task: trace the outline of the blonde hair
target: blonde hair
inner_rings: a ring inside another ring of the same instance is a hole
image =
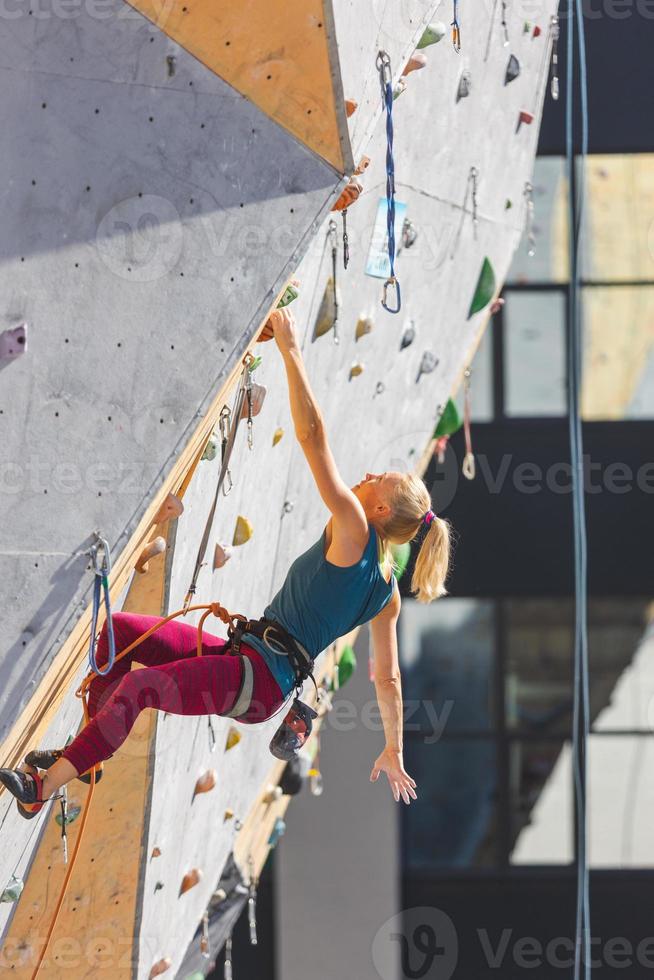
[[[414,474],[406,474],[395,490],[391,503],[392,511],[390,516],[379,530],[384,541],[381,561],[385,570],[397,568],[391,548],[392,544],[403,544],[414,539],[422,527],[424,515],[431,507],[430,495],[423,481]],[[421,544],[415,563],[411,583],[411,591],[415,593],[417,601],[426,604],[446,594],[445,583],[449,569],[450,555],[450,524],[436,515],[431,522]]]

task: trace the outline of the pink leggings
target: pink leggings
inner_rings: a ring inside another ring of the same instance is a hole
[[[81,774],[99,761],[109,758],[126,739],[141,710],[149,706],[173,714],[196,716],[227,713],[235,704],[243,669],[240,657],[221,653],[226,641],[203,631],[203,656],[197,656],[197,628],[173,619],[116,664],[107,676],[95,678],[89,687],[89,712],[91,720],[62,754]],[[280,688],[259,652],[242,643],[241,651],[252,662],[254,677],[253,698],[249,710],[237,720],[252,724],[264,721],[277,711],[285,700]],[[116,612],[113,617],[117,654],[159,621],[158,617]],[[105,624],[99,638],[96,657],[99,667],[107,663],[108,645]],[[144,665],[144,669],[130,671],[134,661]]]

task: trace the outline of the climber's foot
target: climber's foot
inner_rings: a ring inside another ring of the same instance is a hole
[[[52,749],[50,750],[31,750],[25,757],[25,762],[28,766],[46,770],[52,767],[57,760],[61,758],[63,754],[63,750]],[[80,774],[77,778],[84,783],[89,784],[91,780],[91,769],[84,773]],[[96,764],[96,775],[95,780],[96,784],[102,779],[103,771],[102,763]]]
[[[8,769],[0,769],[0,782],[16,799],[19,812],[25,819],[33,819],[41,810],[45,802],[42,798],[42,780],[37,772],[31,773]]]

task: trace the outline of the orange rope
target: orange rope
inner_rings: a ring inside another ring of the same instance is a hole
[[[78,835],[55,908],[54,913],[31,980],[35,980],[40,972],[59,917],[80,849],[91,807],[96,781],[96,768],[93,767],[87,796],[82,812]],[[170,621],[184,615],[188,612],[205,610],[197,626],[197,655],[202,656],[202,628],[205,621],[212,614],[228,625],[233,625],[235,620],[246,621],[247,618],[239,614],[231,614],[218,602],[209,604],[195,605],[177,611],[162,619],[117,655],[114,662],[116,663]],[[89,723],[88,702],[88,689],[96,674],[91,671],[84,679],[76,693],[82,700],[85,725]]]

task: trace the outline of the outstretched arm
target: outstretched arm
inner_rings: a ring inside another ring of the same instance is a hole
[[[371,781],[376,781],[381,773],[385,771],[396,802],[401,796],[406,804],[410,802],[409,796],[416,800],[415,782],[404,769],[403,758],[403,707],[400,670],[398,660],[396,627],[401,605],[399,590],[396,583],[391,600],[371,622],[371,637],[373,645],[374,671],[374,682],[387,744],[375,763],[371,775]]]
[[[334,517],[332,538],[338,549],[342,546],[344,556],[347,549],[354,549],[352,561],[357,561],[367,540],[368,532],[366,515],[359,501],[342,479],[333,456],[328,440],[323,416],[311,388],[300,349],[295,336],[295,322],[293,314],[287,307],[273,313],[269,319],[274,331],[275,340],[283,358],[288,381],[290,406],[296,435],[312,472],[318,490],[325,504]]]

